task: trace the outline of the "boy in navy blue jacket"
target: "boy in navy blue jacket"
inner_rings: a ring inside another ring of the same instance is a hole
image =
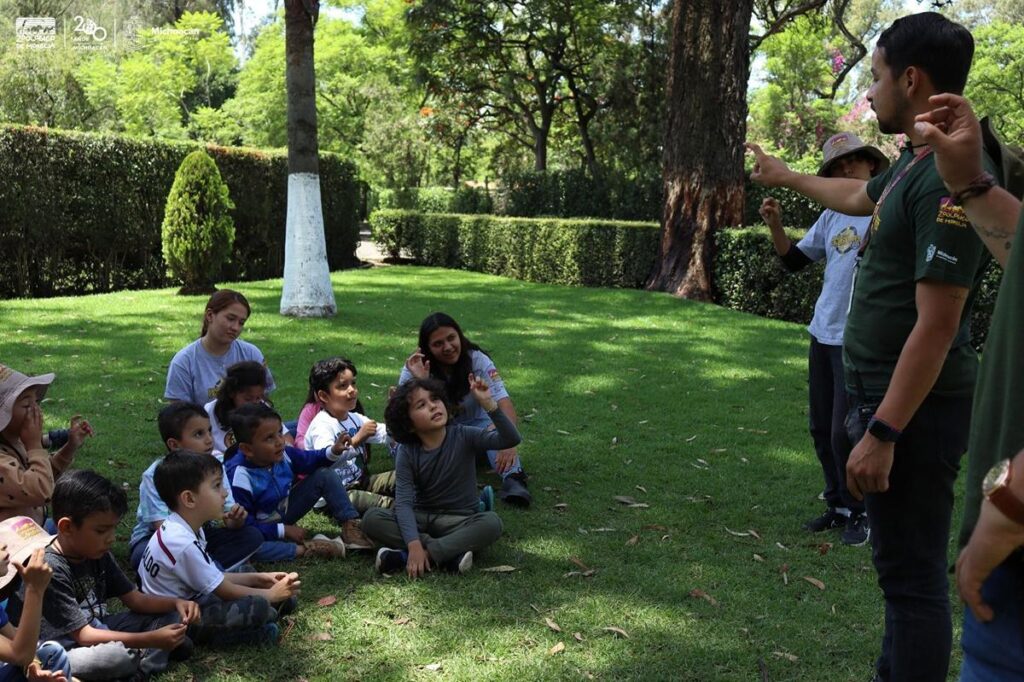
[[[352,506],[343,483],[329,468],[348,447],[349,436],[341,433],[333,446],[314,451],[302,450],[287,445],[281,433],[281,418],[273,409],[262,403],[241,406],[232,412],[230,418],[238,449],[228,457],[225,466],[236,503],[248,511],[247,523],[254,525],[263,533],[265,541],[256,556],[260,561],[290,560],[307,553],[343,558],[346,546],[353,549],[369,549],[374,546],[361,531],[358,511]],[[328,513],[341,525],[341,537],[332,540],[320,534],[308,539],[308,532],[297,524],[321,497],[326,501]],[[296,480],[297,475],[306,475],[300,482]]]

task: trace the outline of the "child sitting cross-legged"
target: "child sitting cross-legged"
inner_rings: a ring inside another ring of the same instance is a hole
[[[389,433],[400,443],[396,459],[397,485],[394,509],[371,508],[364,517],[365,532],[384,547],[377,554],[377,569],[389,574],[404,568],[413,579],[436,567],[462,574],[472,566],[473,553],[493,544],[502,534],[502,524],[498,515],[490,511],[479,512],[476,484],[476,459],[489,451],[515,447],[521,440],[519,431],[499,408],[485,381],[469,374],[470,391],[492,420],[495,430],[449,423],[450,413],[444,386],[433,378],[414,378],[399,387],[389,401],[385,413]]]
[[[190,635],[197,644],[275,643],[279,640],[278,615],[294,610],[300,585],[297,573],[224,573],[208,554],[203,525],[221,516],[227,492],[223,484],[223,467],[212,455],[177,449],[163,458],[154,471],[154,484],[171,513],[148,542],[139,570],[143,592],[150,594],[195,601],[200,605],[201,619],[190,628]]]
[[[21,607],[19,627],[15,628],[9,621],[6,611],[0,607],[0,680],[7,682],[22,682],[28,679],[33,681],[70,682],[71,674],[66,651],[58,642],[39,642],[42,599],[53,572],[45,561],[44,548],[53,539],[28,517],[14,517],[0,523],[0,589],[6,588],[17,575],[24,586],[24,601]]]
[[[229,487],[225,487],[227,493],[222,516],[215,520],[224,522],[221,526],[207,524],[205,531],[209,554],[222,569],[229,571],[236,569],[260,549],[264,537],[255,527],[245,524],[246,511],[232,498]],[[160,434],[168,452],[180,449],[186,449],[196,452],[211,454],[220,461],[224,455],[214,449],[210,420],[205,409],[198,404],[178,401],[169,404],[160,410],[157,421]],[[171,513],[161,498],[154,483],[154,473],[163,457],[155,460],[144,472],[140,481],[137,520],[130,539],[130,564],[137,571],[149,539]]]
[[[278,552],[277,560],[290,560],[308,553],[323,556],[344,557],[346,546],[369,549],[372,545],[360,529],[358,511],[352,506],[342,481],[330,468],[350,444],[348,433],[342,433],[332,445],[316,451],[298,449],[287,445],[281,433],[281,418],[273,409],[263,404],[249,404],[234,410],[230,417],[238,451],[228,458],[225,466],[235,499],[248,513],[247,522],[260,529],[265,539],[259,554],[263,560],[270,560],[270,547]],[[325,499],[327,512],[341,527],[341,537],[332,539],[319,535],[309,538],[306,530],[296,524],[311,510],[320,498]],[[306,475],[301,481],[296,481],[297,475]]]
[[[333,444],[340,434],[347,433],[351,438],[351,444],[332,467],[349,492],[349,497],[354,507],[361,512],[374,507],[392,507],[394,502],[395,474],[391,471],[372,475],[366,470],[369,460],[368,443],[387,444],[388,437],[385,427],[361,414],[358,399],[359,391],[356,385],[356,366],[350,361],[339,356],[316,362],[310,372],[308,400],[317,402],[324,407],[312,420],[305,435],[305,443],[310,449],[322,448]]]
[[[199,619],[199,606],[191,601],[145,594],[137,590],[110,553],[117,527],[127,508],[127,498],[123,490],[95,472],[87,470],[74,470],[64,474],[56,484],[52,501],[53,514],[57,529],[56,539],[46,549],[45,557],[53,572],[52,580],[43,597],[40,639],[59,641],[68,651],[68,659],[75,677],[85,681],[146,676],[166,670],[170,660],[188,658],[193,645],[186,635],[186,625]],[[127,609],[113,615],[108,611],[107,600],[117,597]],[[27,585],[21,592],[22,603],[28,601]]]

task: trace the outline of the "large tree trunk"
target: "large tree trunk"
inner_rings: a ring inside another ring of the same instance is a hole
[[[286,0],[286,69],[288,157],[288,188],[284,280],[280,308],[281,315],[302,317],[322,317],[335,315],[336,307],[327,259],[318,168],[318,150],[313,51],[314,29],[318,11],[318,0]]]
[[[747,110],[746,99],[750,54],[748,39],[753,0],[676,0],[673,10],[673,34],[668,84],[669,108],[663,170],[665,194],[660,259],[646,287],[697,300],[711,300],[713,287],[712,272],[714,230],[741,223],[743,203],[743,160]]]

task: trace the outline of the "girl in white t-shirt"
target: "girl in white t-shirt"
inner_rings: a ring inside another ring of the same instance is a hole
[[[372,507],[391,508],[394,502],[395,484],[395,470],[371,475],[368,470],[370,443],[387,445],[389,440],[385,425],[365,416],[358,398],[359,392],[356,383],[357,368],[350,360],[338,356],[316,362],[310,372],[310,385],[307,405],[314,402],[322,408],[313,418],[306,431],[304,441],[306,449],[314,450],[333,445],[341,433],[348,433],[352,442],[332,467],[348,490],[351,503],[361,513]]]
[[[268,401],[266,397],[269,381],[269,373],[261,363],[254,361],[243,361],[230,366],[219,386],[215,399],[204,405],[210,420],[215,451],[226,452],[235,442],[231,429],[229,414],[235,409],[243,405]],[[288,433],[286,427],[281,428],[289,445],[293,442]]]

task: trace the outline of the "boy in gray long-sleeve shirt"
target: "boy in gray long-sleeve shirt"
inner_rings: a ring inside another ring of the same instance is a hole
[[[521,439],[516,427],[498,408],[486,382],[470,374],[469,381],[472,393],[494,422],[494,430],[451,424],[443,385],[433,379],[415,379],[400,386],[389,402],[385,414],[388,432],[401,444],[396,457],[396,497],[393,509],[375,508],[368,510],[362,521],[363,532],[383,546],[377,556],[377,569],[389,573],[406,569],[410,577],[418,577],[436,566],[460,574],[471,568],[473,553],[493,544],[502,534],[502,522],[495,512],[478,512],[478,495],[476,487],[476,460],[490,450],[513,448]]]

